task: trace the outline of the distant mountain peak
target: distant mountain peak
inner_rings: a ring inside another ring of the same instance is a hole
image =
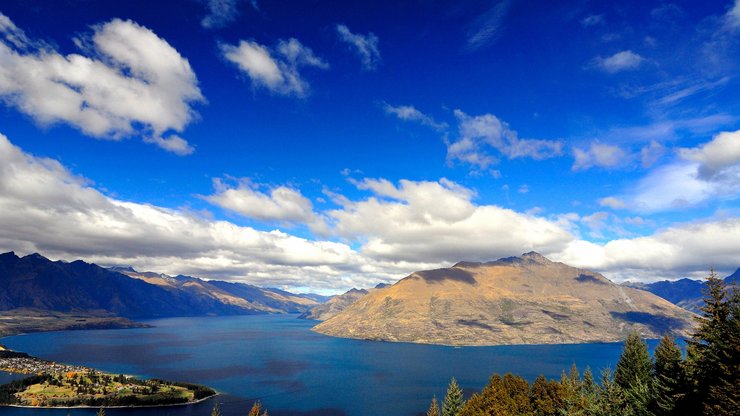
[[[107,268],[110,270],[118,272],[124,272],[137,273],[137,272],[133,267],[129,265],[130,266],[114,266]]]

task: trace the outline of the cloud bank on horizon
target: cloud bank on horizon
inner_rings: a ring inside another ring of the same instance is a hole
[[[526,40],[517,35],[540,16],[506,0],[484,8],[472,1],[444,14],[434,8],[400,9],[399,20],[379,18],[370,7],[364,14],[338,6],[330,16],[255,2],[211,0],[190,9],[188,19],[160,22],[151,15],[111,5],[93,7],[93,22],[81,16],[65,20],[66,37],[29,17],[20,1],[0,13],[0,249],[96,262],[301,290],[339,291],[393,281],[415,270],[447,266],[460,260],[487,261],[535,250],[555,260],[598,271],[615,280],[649,280],[704,276],[710,267],[728,272],[740,267],[740,105],[735,98],[740,85],[734,74],[740,61],[740,1],[692,10],[634,3],[618,13],[606,6],[581,9],[562,6],[551,13],[561,20]],[[507,49],[548,45],[547,51],[523,60]],[[39,5],[40,15],[52,20],[57,7],[52,2]],[[185,158],[178,158],[125,139],[134,137]],[[172,24],[193,26],[187,34],[172,30]],[[563,39],[548,37],[548,30],[563,31]],[[408,21],[417,32],[409,36]]]

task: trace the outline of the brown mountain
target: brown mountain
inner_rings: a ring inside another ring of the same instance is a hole
[[[551,261],[533,251],[518,257],[506,258],[487,263],[461,262],[449,268],[416,272],[389,287],[367,294],[336,315],[312,328],[317,332],[340,337],[392,341],[452,345],[483,345],[606,342],[623,340],[630,331],[637,330],[647,337],[656,338],[667,332],[684,336],[693,324],[692,313],[648,292],[614,284],[600,274]]]
[[[387,287],[388,285],[382,283],[370,289],[358,289],[354,288],[342,294],[333,297],[324,303],[315,306],[308,311],[299,316],[298,318],[324,321],[343,311],[359,299],[373,291]]]

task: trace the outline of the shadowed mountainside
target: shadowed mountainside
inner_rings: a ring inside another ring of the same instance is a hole
[[[600,274],[551,261],[535,252],[486,263],[461,262],[450,268],[416,272],[389,287],[367,294],[339,313],[314,327],[316,332],[334,336],[378,340],[453,345],[482,345],[605,342],[622,340],[631,330],[637,330],[647,337],[656,338],[667,332],[685,336],[693,324],[691,313],[648,292],[614,284]]]
[[[706,286],[704,281],[683,278],[678,280],[672,281],[667,280],[650,283],[641,283],[625,282],[622,285],[647,291],[665,299],[679,306],[696,313],[699,313],[699,307],[703,305],[703,290]],[[725,278],[725,283],[729,286],[736,286],[738,277],[740,277],[740,267],[733,274]]]
[[[281,291],[260,288],[246,284],[209,281],[187,276],[170,276],[150,272],[140,273],[131,268],[116,268],[108,269],[79,260],[69,263],[61,261],[54,262],[38,254],[32,254],[21,258],[11,252],[0,255],[0,311],[27,308],[44,311],[85,312],[97,315],[105,314],[130,318],[146,318],[179,316],[228,315],[258,313],[288,313],[303,312],[319,303],[315,300]]]

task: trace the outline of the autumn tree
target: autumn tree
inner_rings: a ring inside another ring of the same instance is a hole
[[[538,416],[554,416],[559,415],[564,407],[563,393],[561,384],[553,380],[547,380],[542,374],[536,378],[531,387],[529,395],[534,414]]]
[[[440,409],[435,395],[432,399],[430,406],[426,413],[426,416],[440,416]]]
[[[253,405],[248,415],[249,416],[268,416],[268,414],[266,410],[264,410],[260,401],[256,401]]]

